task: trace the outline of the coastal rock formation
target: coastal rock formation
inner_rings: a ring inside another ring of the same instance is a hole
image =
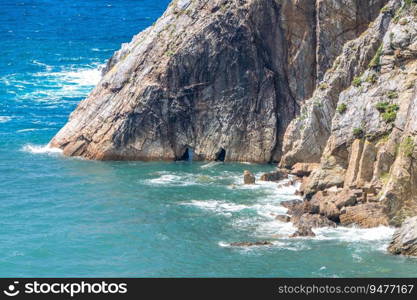
[[[298,217],[291,218],[291,220],[296,227],[299,228],[306,228],[304,227],[311,228],[332,227],[337,227],[336,223],[330,220],[324,216],[318,214],[314,214],[306,213]]]
[[[291,238],[302,237],[314,237],[317,235],[312,231],[312,227],[302,225],[296,229],[298,230],[290,236]]]
[[[406,219],[402,226],[402,227],[398,229],[394,234],[393,239],[388,248],[389,251],[393,254],[400,255],[398,254],[413,256],[417,256],[417,217]]]
[[[332,129],[332,119],[335,114],[339,97],[341,92],[350,86],[355,77],[359,75],[365,70],[380,46],[395,12],[400,5],[399,1],[390,1],[385,10],[369,27],[365,32],[356,39],[345,44],[343,48],[342,53],[334,62],[333,66],[324,76],[311,98],[307,100],[301,108],[300,115],[295,119],[291,123],[286,130],[283,143],[283,151],[284,155],[281,160],[280,166],[290,168],[298,162],[309,163],[319,163]]]
[[[62,149],[65,155],[104,160],[179,160],[191,152],[194,160],[246,161],[261,162],[277,161],[281,156],[282,142],[285,129],[299,111],[299,106],[312,95],[317,83],[321,81],[325,72],[341,52],[344,44],[360,35],[376,17],[387,0],[319,0],[315,1],[305,0],[174,0],[160,19],[151,27],[133,38],[129,44],[125,44],[109,61],[105,69],[103,78],[87,99],[83,101],[71,115],[68,123],[53,139],[49,145]],[[364,50],[371,57],[376,49],[377,38]],[[333,94],[341,90],[343,83],[339,89],[333,90]]]
[[[292,167],[291,174],[300,177],[310,176],[312,172],[318,168],[319,168],[320,164],[318,163],[297,163]]]
[[[312,98],[301,107],[301,116],[293,121],[288,127],[284,140],[283,156],[280,165],[291,169],[296,163],[320,163],[319,167],[313,171],[309,177],[305,177],[300,192],[320,214],[330,217],[334,220],[337,215],[342,225],[357,224],[363,227],[386,225],[400,226],[406,218],[417,215],[417,175],[416,171],[417,113],[417,3],[413,1],[390,1],[381,11],[380,15],[360,37],[346,44],[341,54],[335,61],[333,68],[327,71],[322,82],[322,86],[317,88]]]
[[[279,181],[288,178],[288,172],[279,170],[276,170],[278,171],[262,174],[260,178],[261,181]]]
[[[255,184],[255,179],[256,181],[255,177],[250,171],[246,170],[244,172],[244,184],[250,185],[251,184]]]
[[[345,226],[352,225],[357,225],[363,228],[369,228],[381,226],[388,226],[388,218],[384,211],[384,206],[378,203],[367,203],[354,206],[345,208],[347,209],[340,216],[340,223]]]
[[[261,180],[279,180],[288,174],[296,175],[302,182],[299,194],[305,197],[302,203],[287,203],[293,222],[303,220],[309,228],[317,224],[357,224],[363,227],[386,225],[400,226],[406,218],[417,215],[417,178],[416,173],[417,109],[417,3],[413,0],[193,0],[175,0],[157,22],[125,45],[109,60],[100,83],[72,114],[68,123],[51,141],[49,145],[62,149],[65,155],[104,160],[201,160],[267,162],[280,161],[278,171],[262,176]],[[247,182],[254,181],[247,175]]]

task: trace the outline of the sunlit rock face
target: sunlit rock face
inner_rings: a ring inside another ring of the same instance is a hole
[[[188,149],[192,151],[194,160],[214,160],[263,162],[278,161],[282,154],[283,135],[289,123],[298,114],[300,104],[311,95],[326,70],[340,53],[345,42],[360,35],[375,18],[387,0],[362,1],[359,8],[357,1],[261,0],[179,0],[172,2],[162,17],[151,27],[133,38],[129,44],[125,44],[108,62],[102,80],[86,100],[82,102],[72,114],[68,123],[51,141],[51,145],[63,149],[65,155],[104,160],[170,160],[181,159]]]

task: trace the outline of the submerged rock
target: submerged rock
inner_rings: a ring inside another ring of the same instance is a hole
[[[399,229],[397,229],[393,236],[392,240],[388,248],[388,251],[396,255],[402,255],[417,256],[417,216],[412,218],[408,218]]]
[[[245,247],[262,246],[269,246],[274,245],[271,242],[267,241],[261,241],[259,242],[235,242],[230,244],[230,246],[237,247]]]

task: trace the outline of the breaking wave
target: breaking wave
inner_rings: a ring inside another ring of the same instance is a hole
[[[62,152],[62,150],[57,148],[50,147],[48,143],[48,145],[36,145],[28,144],[24,146],[23,145],[22,151],[27,152],[33,154],[47,154],[51,155],[55,154],[55,155],[63,153]]]
[[[48,65],[38,61],[32,61],[32,64],[38,66],[41,70],[32,74],[28,78],[27,74],[9,74],[0,78],[1,83],[8,87],[8,92],[16,100],[22,101],[23,100],[39,102],[56,103],[66,103],[65,97],[76,98],[85,97],[91,90],[101,79],[101,74],[102,64],[94,63],[87,65],[73,65],[61,67],[56,67]]]
[[[0,123],[4,123],[9,122],[12,118],[13,117],[7,116],[0,116]]]

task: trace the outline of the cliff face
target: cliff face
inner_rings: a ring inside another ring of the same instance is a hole
[[[416,138],[417,126],[417,4],[412,1],[390,1],[376,21],[357,39],[347,44],[332,69],[327,72],[323,81],[314,95],[301,109],[303,117],[293,121],[286,132],[283,151],[289,150],[281,161],[281,165],[291,167],[298,162],[320,162],[320,167],[304,180],[303,191],[307,199],[314,201],[331,190],[333,199],[342,199],[346,194],[353,195],[358,206],[339,210],[341,224],[358,223],[358,216],[363,212],[367,212],[368,223],[374,214],[379,214],[378,220],[373,223],[374,226],[388,222],[393,225],[400,225],[406,218],[417,214]]]
[[[281,158],[283,135],[289,123],[299,113],[299,107],[305,99],[311,97],[317,83],[322,80],[324,72],[341,52],[345,43],[361,34],[376,17],[387,0],[369,0],[365,1],[345,0],[192,0],[177,0],[172,2],[162,17],[151,27],[133,38],[132,42],[124,45],[109,61],[101,81],[87,99],[82,102],[72,114],[68,123],[51,141],[51,146],[63,149],[66,155],[105,160],[150,160],[157,159],[170,160],[179,159],[190,149],[197,160],[212,160],[269,162]],[[376,36],[372,45],[368,47],[367,57],[373,56],[379,40]],[[330,92],[338,93],[342,88]]]

